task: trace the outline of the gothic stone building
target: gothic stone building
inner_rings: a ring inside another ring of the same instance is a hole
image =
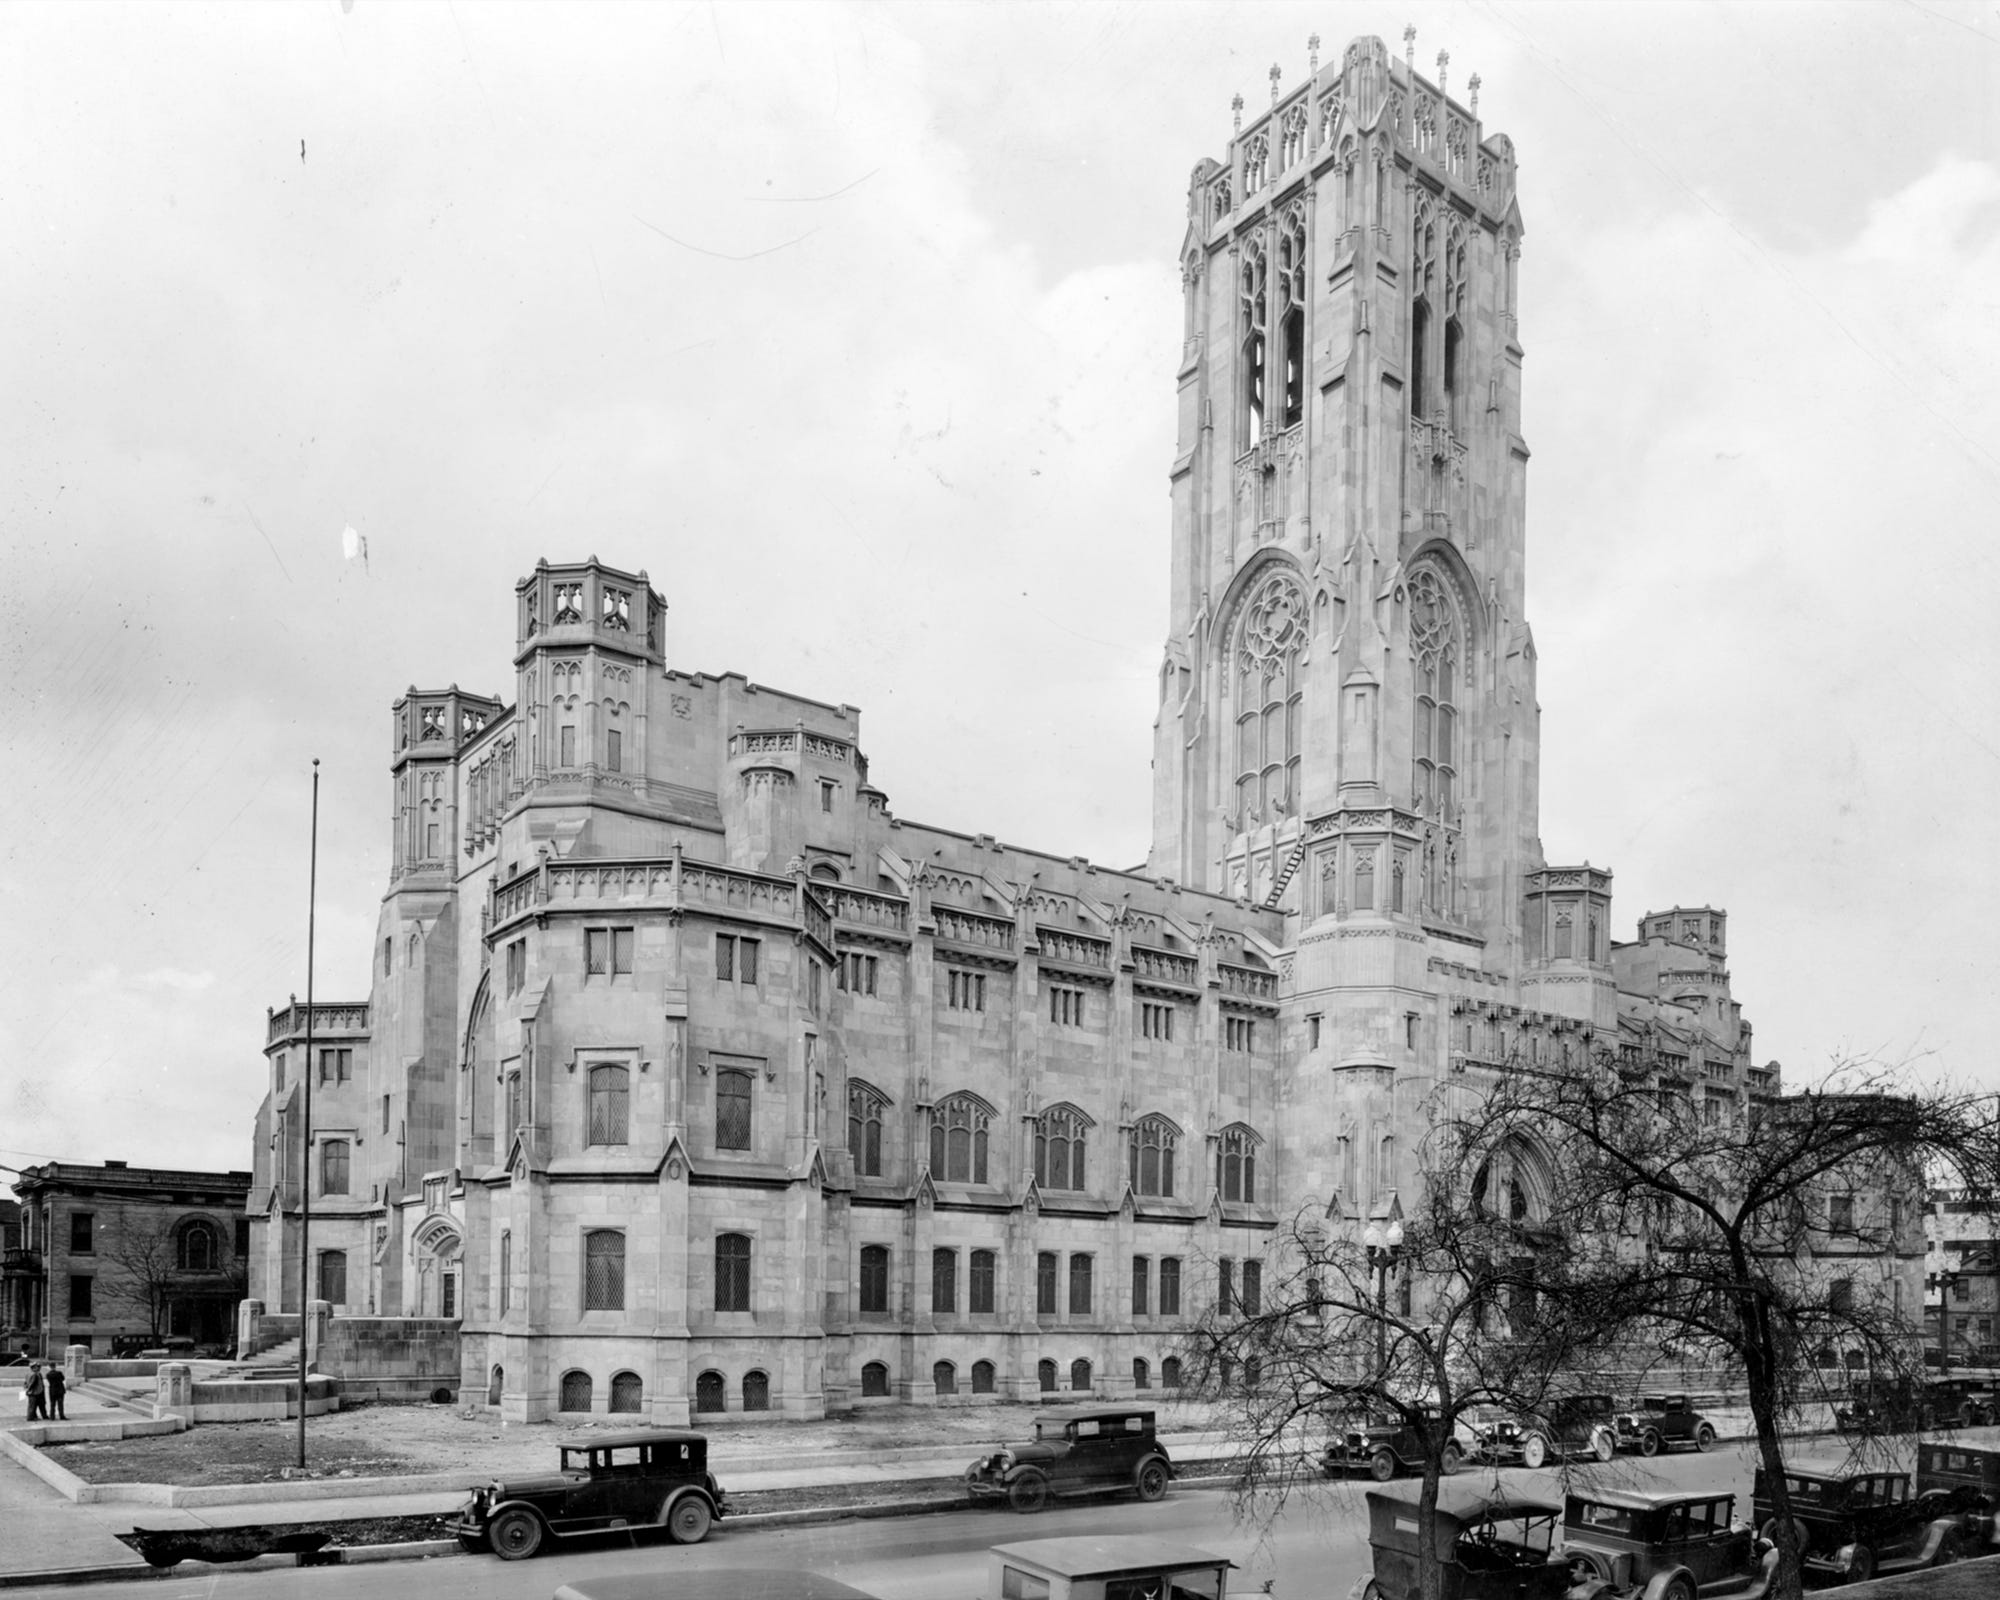
[[[1735,1100],[1776,1087],[1749,1075],[1750,1033],[1729,996],[1719,911],[1650,915],[1635,945],[1612,943],[1609,872],[1546,861],[1538,839],[1535,646],[1524,616],[1526,442],[1521,436],[1514,150],[1466,105],[1361,39],[1195,167],[1181,256],[1187,304],[1172,485],[1172,610],[1158,690],[1152,857],[1129,872],[899,818],[870,778],[856,709],[668,665],[666,602],[640,570],[546,561],[516,586],[515,683],[502,696],[413,689],[393,706],[391,866],[369,999],[319,1009],[311,1061],[296,1003],[270,1019],[271,1092],[258,1117],[254,1295],[295,1307],[298,1185],[312,1184],[317,1286],[340,1310],[462,1317],[463,1381],[513,1419],[626,1410],[668,1422],[719,1409],[812,1415],[881,1397],[951,1400],[1172,1385],[1175,1330],[1222,1291],[1254,1297],[1272,1231],[1308,1198],[1355,1226],[1400,1206],[1432,1087],[1507,1059],[1615,1049],[1671,1084]],[[1536,1155],[1524,1149],[1500,1179],[1535,1205]],[[315,1074],[309,1154],[300,1157],[302,1078]]]

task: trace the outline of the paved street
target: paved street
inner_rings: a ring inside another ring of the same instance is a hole
[[[1343,1600],[1367,1565],[1362,1502],[1363,1480],[1348,1486],[1327,1485],[1295,1500],[1268,1530],[1237,1521],[1231,1497],[1219,1491],[1178,1491],[1156,1506],[1113,1499],[1060,1509],[1029,1519],[994,1510],[779,1530],[731,1532],[726,1523],[706,1544],[689,1550],[667,1545],[566,1550],[525,1563],[507,1564],[489,1556],[358,1567],[213,1575],[149,1582],[142,1592],[150,1600],[225,1600],[231,1597],[425,1596],[425,1600],[501,1600],[548,1596],[564,1580],[608,1572],[655,1571],[665,1576],[695,1568],[799,1566],[820,1570],[890,1600],[973,1600],[984,1593],[984,1552],[991,1543],[1061,1534],[1150,1532],[1203,1545],[1230,1556],[1241,1568],[1232,1590],[1255,1595],[1267,1584],[1279,1600]],[[1703,1455],[1681,1454],[1649,1461],[1625,1457],[1607,1467],[1579,1468],[1577,1478],[1636,1487],[1709,1486],[1734,1490],[1745,1515],[1753,1459],[1746,1444]],[[64,1596],[133,1595],[128,1583],[16,1591]],[[1509,1473],[1560,1494],[1559,1472]]]

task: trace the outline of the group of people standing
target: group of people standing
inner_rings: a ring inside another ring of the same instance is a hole
[[[67,1381],[63,1370],[58,1364],[35,1361],[30,1364],[22,1392],[26,1404],[28,1421],[49,1420],[66,1420],[65,1400]]]

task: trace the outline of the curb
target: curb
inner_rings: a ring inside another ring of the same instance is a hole
[[[0,1589],[37,1586],[74,1586],[99,1582],[212,1577],[230,1574],[450,1557],[468,1554],[452,1539],[337,1548],[308,1556],[272,1555],[231,1563],[185,1561],[168,1568],[154,1568],[140,1563],[31,1572],[0,1573]],[[969,1509],[963,1492],[920,1499],[837,1507],[814,1507],[731,1516],[725,1520],[730,1528],[788,1527],[849,1520],[877,1520]],[[1226,1488],[1232,1480],[1224,1475],[1174,1480],[1179,1489]]]

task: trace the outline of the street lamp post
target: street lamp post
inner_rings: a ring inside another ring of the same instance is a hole
[[[1940,1374],[1948,1374],[1950,1369],[1949,1311],[1951,1295],[1959,1280],[1961,1274],[1953,1269],[1944,1269],[1937,1274],[1937,1282],[1940,1296],[1939,1314]]]
[[[1387,1288],[1388,1274],[1400,1251],[1404,1236],[1400,1219],[1392,1218],[1386,1223],[1370,1223],[1363,1233],[1362,1242],[1376,1279],[1377,1373],[1378,1385],[1387,1378]]]

